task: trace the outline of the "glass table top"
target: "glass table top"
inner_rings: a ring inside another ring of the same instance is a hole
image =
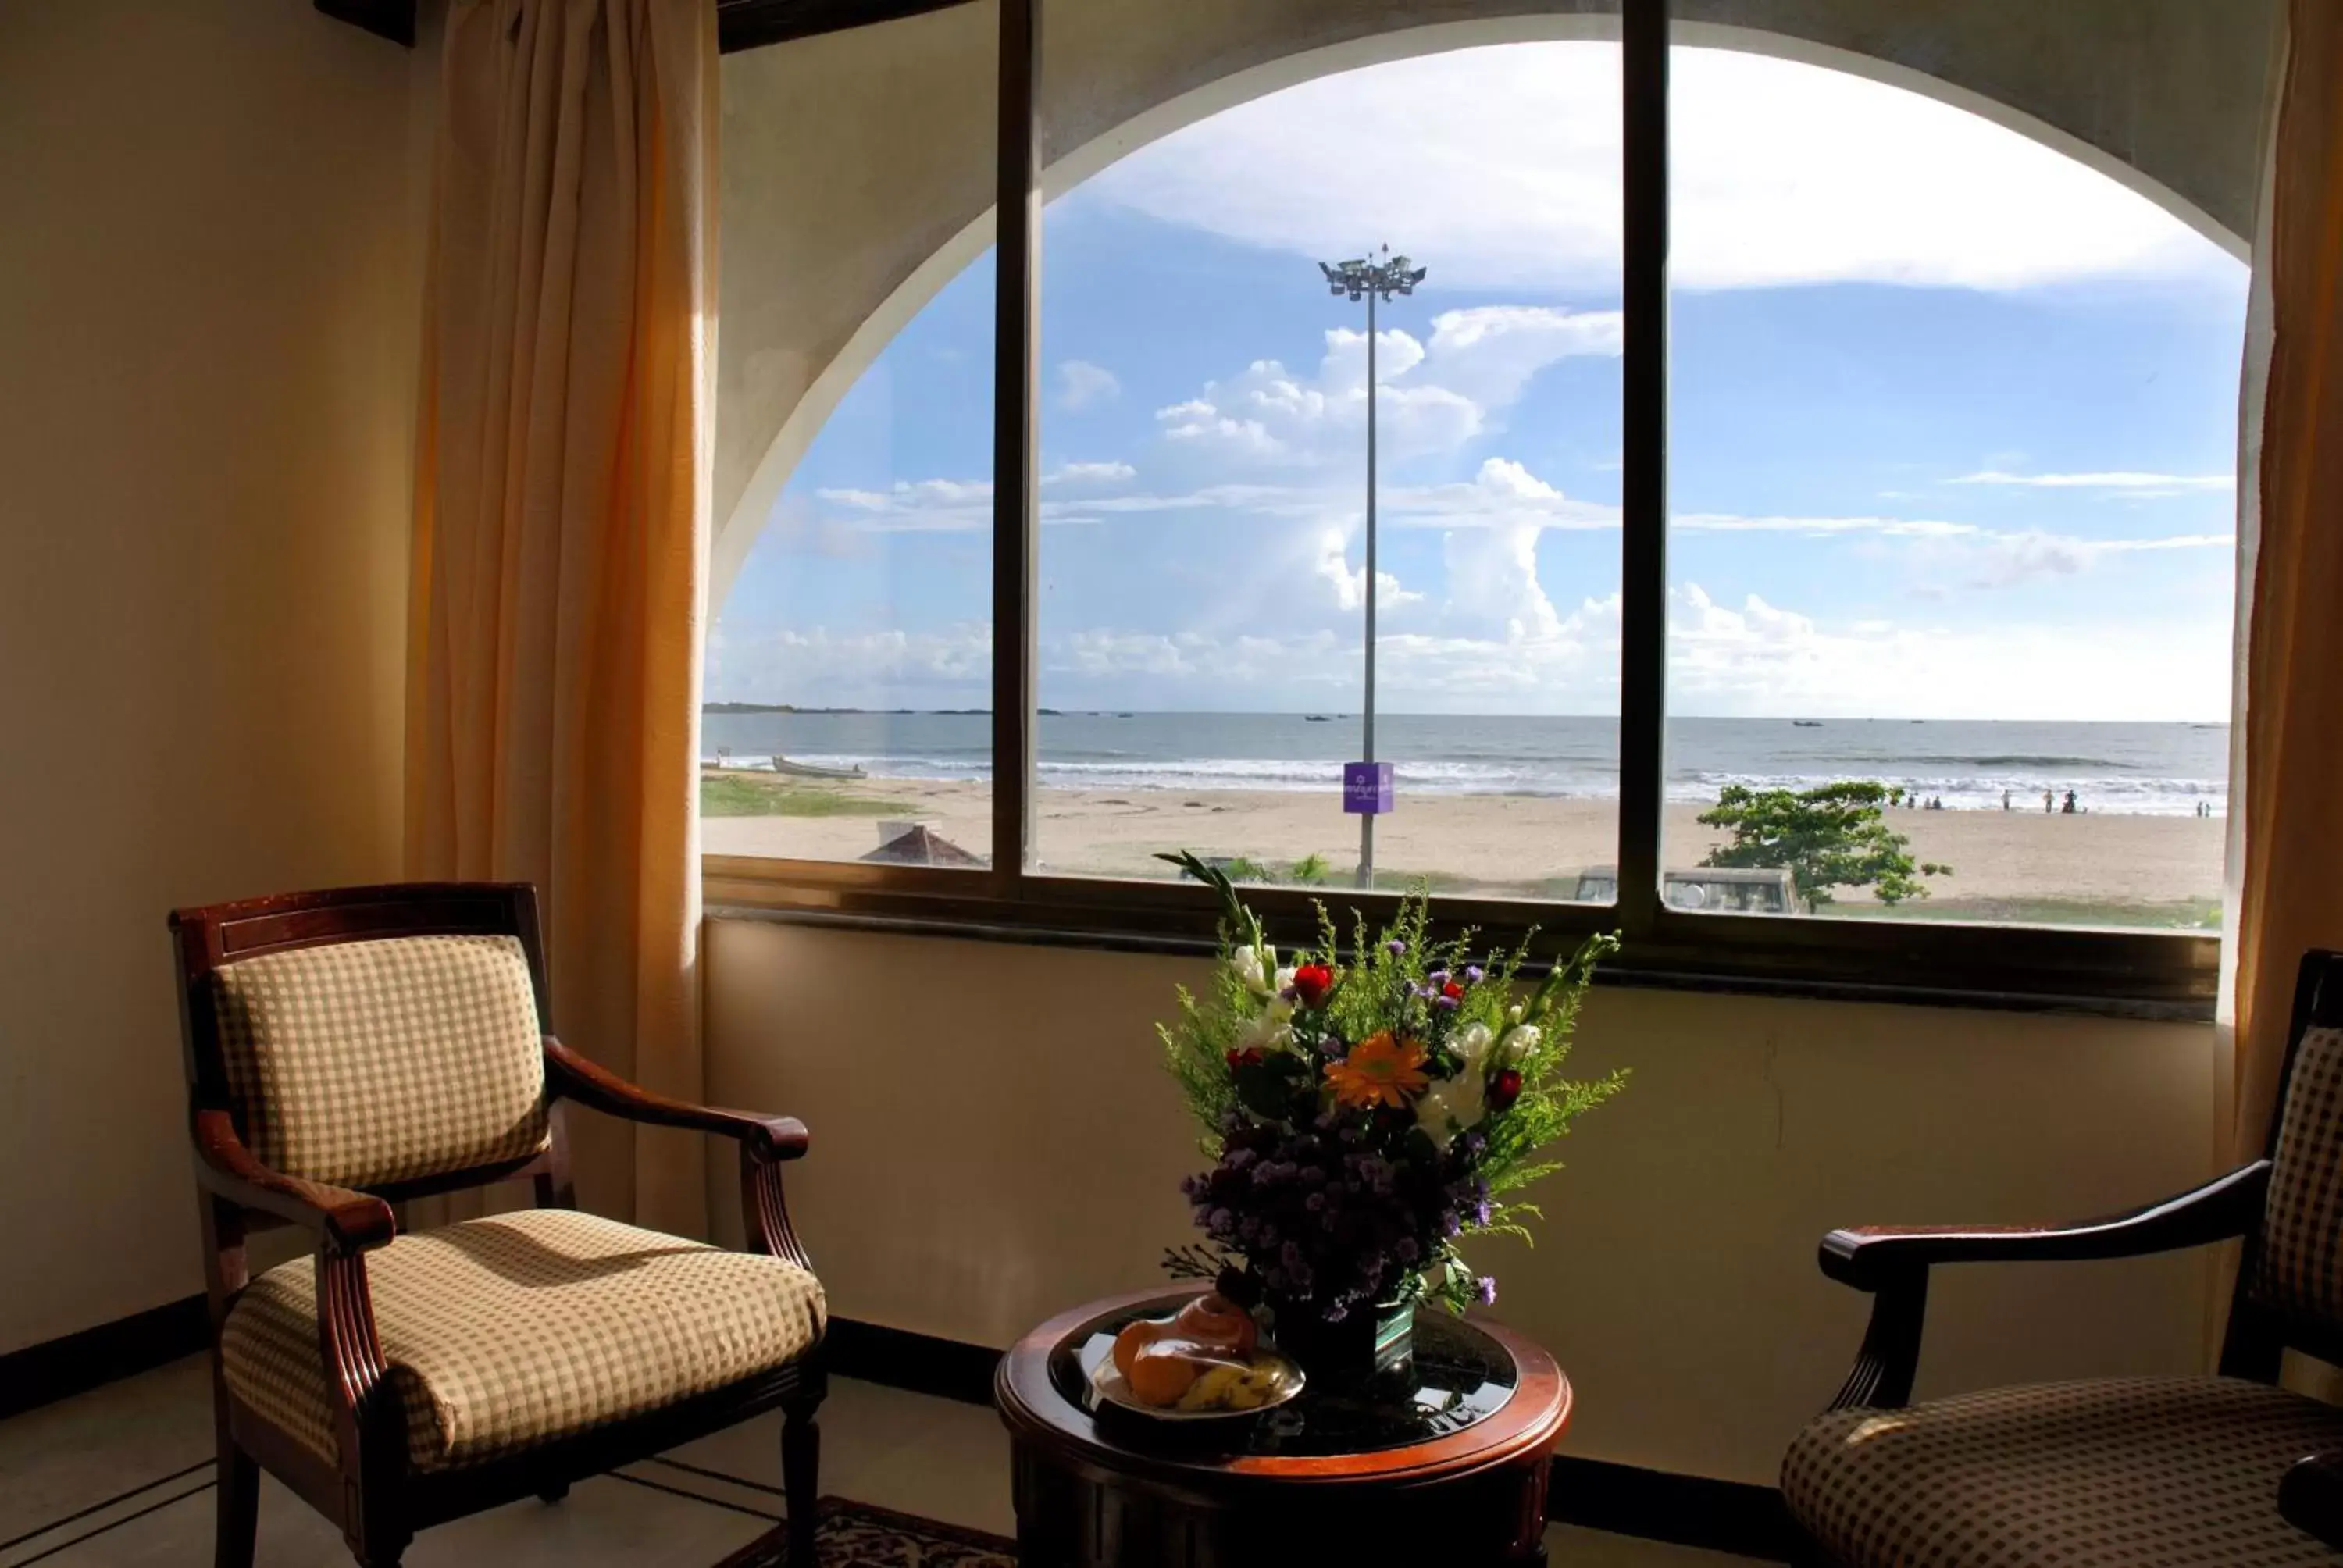
[[[1420,1444],[1460,1432],[1501,1411],[1515,1391],[1519,1370],[1501,1342],[1471,1323],[1436,1308],[1416,1313],[1412,1361],[1362,1385],[1338,1387],[1313,1379],[1297,1398],[1251,1421],[1151,1427],[1145,1417],[1109,1406],[1102,1415],[1090,1379],[1093,1369],[1110,1358],[1116,1333],[1135,1318],[1169,1316],[1186,1296],[1140,1304],[1091,1321],[1060,1342],[1050,1358],[1049,1375],[1056,1393],[1112,1432],[1207,1442],[1222,1453],[1284,1458],[1306,1458],[1369,1452]]]

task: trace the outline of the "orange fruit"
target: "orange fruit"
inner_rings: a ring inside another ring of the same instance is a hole
[[[1188,1346],[1173,1342],[1149,1343],[1138,1351],[1126,1375],[1134,1397],[1150,1406],[1167,1407],[1175,1404],[1197,1379],[1202,1368]]]

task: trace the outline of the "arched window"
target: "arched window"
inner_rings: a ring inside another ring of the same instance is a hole
[[[1903,66],[1752,33],[1684,29],[1669,57],[1669,270],[1662,689],[1633,675],[1623,542],[1636,523],[1625,357],[1632,330],[1621,46],[1581,17],[1511,43],[1433,28],[1264,92],[1204,89],[1080,148],[1044,216],[1037,348],[1032,773],[1012,805],[994,787],[994,265],[979,232],[960,236],[970,258],[878,344],[774,496],[722,603],[709,656],[709,852],[824,861],[884,855],[980,871],[992,863],[995,812],[1031,805],[1025,879],[1161,879],[1160,850],[1192,848],[1266,884],[1433,890],[1511,905],[1613,902],[1621,870],[1657,862],[1661,903],[1676,912],[2189,929],[2217,923],[2227,751],[2237,383],[2247,276],[2233,234],[2102,151]],[[1423,278],[1374,302],[1374,576],[1368,576],[1368,307],[1319,265],[1385,260],[1384,244]],[[1661,801],[1622,812],[1622,739],[1664,723]],[[1389,764],[1386,811],[1345,790],[1345,764]]]

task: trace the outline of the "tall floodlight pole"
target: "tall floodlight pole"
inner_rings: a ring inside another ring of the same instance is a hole
[[[1412,266],[1409,256],[1393,256],[1385,245],[1379,261],[1373,256],[1320,266],[1332,295],[1356,302],[1363,298],[1367,306],[1366,478],[1364,575],[1364,666],[1362,760],[1356,770],[1345,769],[1345,809],[1362,815],[1358,887],[1373,887],[1374,817],[1392,806],[1389,769],[1377,769],[1374,746],[1378,579],[1377,573],[1377,469],[1376,310],[1378,299],[1412,295],[1429,269]]]

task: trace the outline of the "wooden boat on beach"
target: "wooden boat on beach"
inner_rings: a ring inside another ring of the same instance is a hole
[[[860,764],[840,769],[793,761],[777,754],[769,759],[770,770],[785,776],[825,779],[861,779],[867,777],[865,770]]]

